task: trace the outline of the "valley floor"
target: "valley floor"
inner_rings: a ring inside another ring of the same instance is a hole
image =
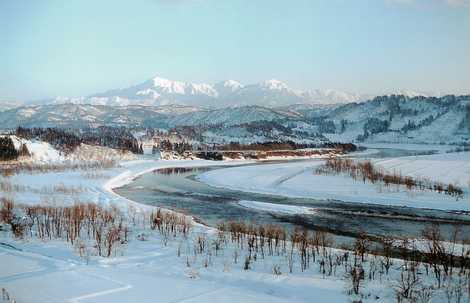
[[[55,302],[208,302],[335,302],[347,302],[351,299],[346,290],[348,286],[343,273],[325,277],[317,268],[302,273],[297,267],[293,274],[288,274],[288,260],[282,257],[264,262],[254,262],[249,270],[243,270],[243,254],[237,264],[232,263],[236,249],[230,246],[217,258],[212,258],[207,267],[207,257],[191,256],[191,249],[186,239],[171,241],[167,246],[159,234],[137,226],[131,232],[131,240],[111,258],[103,258],[91,255],[86,260],[78,256],[74,247],[59,240],[42,241],[33,239],[13,240],[7,232],[0,230],[0,288],[5,288],[16,302],[50,303]],[[342,177],[315,176],[311,169],[320,164],[322,160],[313,160],[308,162],[298,162],[229,168],[211,171],[200,176],[201,180],[210,184],[249,191],[265,192],[285,195],[306,196],[355,202],[386,203],[401,205],[470,210],[468,197],[459,201],[432,193],[412,194],[400,191],[387,193],[387,197],[375,187],[354,182]],[[38,174],[21,174],[2,178],[1,182],[9,182],[13,190],[0,192],[1,196],[13,198],[17,203],[60,205],[81,202],[89,202],[118,207],[121,211],[142,213],[153,209],[128,200],[113,193],[112,189],[128,183],[138,175],[164,167],[190,167],[214,165],[234,165],[242,162],[178,161],[135,160],[123,162],[119,167],[89,172],[79,170]],[[389,168],[398,167],[411,174],[435,172],[431,177],[464,180],[469,180],[470,153],[415,157],[408,159],[380,160],[379,164]],[[394,302],[395,275],[378,280],[368,281],[364,289],[363,302]],[[195,224],[192,237],[202,234],[213,234],[215,230]],[[273,211],[298,212],[309,212],[304,208],[277,207]],[[261,208],[270,207],[253,201],[245,201],[244,206]],[[278,264],[281,274],[274,276],[272,268]],[[146,242],[135,239],[145,233]],[[184,257],[177,257],[176,252],[181,250]],[[435,170],[425,170],[430,165],[434,165]],[[396,261],[395,268],[401,268],[400,262]]]
[[[5,245],[6,239],[1,239],[0,252],[1,267],[0,280],[0,287],[7,289],[11,297],[18,302],[50,303],[57,302],[182,302],[310,302],[311,297],[319,298],[323,302],[346,301],[343,284],[333,280],[324,280],[319,277],[312,277],[307,275],[273,276],[269,268],[254,269],[248,272],[243,271],[241,262],[237,268],[228,268],[221,263],[205,268],[202,260],[195,261],[191,268],[187,267],[184,259],[176,256],[176,247],[172,245],[164,247],[160,239],[155,236],[144,242],[132,240],[121,256],[108,259],[93,259],[87,264],[74,253],[73,248],[64,246],[63,242],[31,243],[9,243],[22,249],[17,250]],[[233,257],[227,254],[221,260],[229,260]]]
[[[5,288],[16,302],[52,303],[57,302],[204,302],[212,300],[219,302],[309,302],[313,296],[324,301],[347,301],[343,283],[303,274],[274,276],[272,272],[272,264],[267,263],[248,271],[243,270],[241,260],[236,269],[228,265],[233,257],[228,251],[213,267],[205,268],[202,260],[195,260],[193,265],[188,269],[186,259],[176,257],[176,251],[181,241],[164,246],[158,233],[146,233],[147,241],[132,239],[115,257],[108,259],[91,256],[87,261],[79,257],[74,247],[59,240],[42,241],[33,239],[13,240],[8,233],[0,231],[0,288]],[[171,161],[135,160],[121,163],[121,167],[97,171],[90,175],[82,171],[52,172],[44,174],[21,174],[1,179],[23,187],[16,192],[1,192],[2,197],[11,197],[18,203],[56,205],[62,203],[71,205],[78,202],[93,202],[101,205],[116,206],[124,212],[132,210],[139,212],[149,211],[151,207],[135,203],[113,193],[111,189],[127,183],[137,176],[160,168],[173,167],[194,167],[215,165],[232,165],[246,163],[238,161],[217,162],[207,161]],[[211,233],[211,229],[196,225],[194,233]],[[54,191],[55,186],[71,189],[72,193]],[[279,262],[283,271],[287,270],[285,260]],[[142,231],[133,230],[134,238]]]

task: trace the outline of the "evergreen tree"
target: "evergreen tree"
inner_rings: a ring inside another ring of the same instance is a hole
[[[11,138],[9,136],[7,137],[0,137],[0,160],[5,161],[11,160],[15,160],[18,158],[19,154],[17,150],[16,150],[13,142]]]

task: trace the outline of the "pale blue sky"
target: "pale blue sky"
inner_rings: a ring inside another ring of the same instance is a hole
[[[330,88],[361,93],[375,93],[387,90],[404,89],[461,93],[470,93],[470,6],[467,0],[271,0],[44,0],[0,0],[0,99],[25,100],[61,95],[70,96],[85,95],[141,82],[156,75],[176,80],[208,82],[230,79],[250,83],[272,78],[280,79],[297,89]]]

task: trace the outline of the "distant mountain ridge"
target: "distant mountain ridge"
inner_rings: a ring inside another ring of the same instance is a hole
[[[58,97],[41,101],[42,104],[60,104],[65,103],[120,106],[133,105],[146,105],[157,106],[173,104],[219,108],[234,106],[241,106],[256,105],[272,107],[283,106],[295,104],[331,104],[355,102],[365,100],[366,96],[333,90],[321,90],[301,91],[292,89],[284,82],[274,79],[263,81],[259,83],[246,85],[234,80],[228,80],[212,84],[187,82],[170,80],[160,77],[155,77],[136,85],[119,89],[114,89],[84,97]]]
[[[0,100],[0,111],[8,110],[14,108],[24,105],[22,102],[7,100]]]
[[[379,95],[403,95],[409,97],[423,96],[428,97],[440,97],[444,94],[431,92],[406,90],[401,89],[386,91],[379,94],[359,94],[330,89],[322,89],[300,90],[293,89],[283,82],[275,79],[268,80],[252,84],[243,84],[234,80],[221,81],[214,84],[186,82],[166,79],[158,76],[138,84],[123,88],[109,90],[87,96],[71,97],[58,97],[39,100],[16,102],[8,102],[0,100],[0,111],[24,105],[67,104],[65,103],[117,106],[144,105],[148,106],[177,105],[212,108],[223,108],[237,106],[245,106],[254,105],[270,107],[279,107],[295,105],[344,104],[369,100]]]

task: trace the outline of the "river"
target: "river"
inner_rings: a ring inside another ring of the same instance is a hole
[[[327,231],[334,235],[338,245],[351,243],[352,239],[360,233],[365,233],[372,238],[387,236],[396,238],[411,237],[419,237],[423,229],[431,223],[439,224],[444,238],[449,238],[457,225],[462,229],[461,235],[470,235],[470,215],[445,211],[402,207],[383,206],[374,204],[350,203],[339,201],[329,201],[252,193],[212,187],[195,179],[196,175],[209,170],[222,169],[221,165],[202,168],[188,168],[180,167],[169,169],[162,169],[142,175],[129,184],[115,190],[119,194],[129,199],[145,204],[176,210],[196,217],[207,225],[214,226],[219,222],[233,220],[242,220],[264,224],[279,224],[291,229],[298,227]],[[237,203],[241,200],[245,200],[311,207],[316,211],[312,214],[298,214],[294,215],[274,213],[242,207]],[[367,157],[391,157],[415,155],[424,152],[395,149],[381,149],[376,153],[367,155]],[[263,162],[249,165],[264,165],[273,162]]]

